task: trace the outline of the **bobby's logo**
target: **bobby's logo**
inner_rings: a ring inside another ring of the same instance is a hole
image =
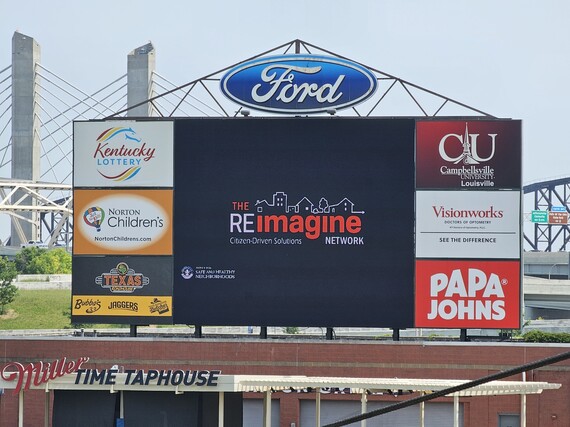
[[[150,312],[153,313],[163,314],[169,312],[169,307],[167,302],[165,301],[159,300],[158,298],[154,298],[149,307]]]
[[[488,161],[492,159],[495,153],[496,134],[489,134],[491,150],[490,154],[486,158],[480,157],[478,149],[478,138],[479,134],[469,134],[467,122],[464,135],[454,134],[447,134],[440,140],[439,147],[439,153],[442,159],[448,162],[456,164],[461,163],[468,165],[473,165]],[[457,152],[461,151],[459,155],[453,154],[449,155],[449,149],[452,144],[451,150]],[[459,145],[462,149],[458,150]]]
[[[136,133],[132,128],[122,127],[113,127],[102,132],[96,140],[98,144],[93,155],[96,160],[96,164],[100,175],[107,179],[119,182],[130,180],[138,174],[142,167],[142,161],[146,162],[153,158],[155,153],[155,148],[148,148],[144,142],[141,144],[142,139],[138,137]]]
[[[113,293],[133,293],[136,289],[140,289],[149,284],[150,280],[149,278],[140,273],[137,273],[124,262],[120,262],[115,268],[111,269],[109,273],[104,273],[100,276],[96,277],[95,283],[103,288],[108,289]]]

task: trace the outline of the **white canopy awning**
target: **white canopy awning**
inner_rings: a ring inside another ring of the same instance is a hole
[[[364,393],[382,393],[391,394],[405,392],[421,392],[426,394],[465,384],[471,380],[447,379],[378,378],[324,377],[261,375],[219,375],[215,386],[210,386],[159,384],[151,381],[147,384],[136,384],[126,381],[127,373],[117,373],[113,384],[90,384],[76,383],[76,374],[65,375],[37,386],[32,383],[29,389],[43,389],[47,391],[60,389],[71,390],[107,390],[111,392],[126,391],[159,391],[180,393],[189,392],[267,392],[304,389],[326,389],[330,388],[349,389],[351,393],[359,394]],[[448,396],[480,396],[536,394],[548,389],[558,389],[562,385],[555,383],[515,381],[493,381],[452,394]],[[13,389],[16,383],[0,380],[0,388]]]

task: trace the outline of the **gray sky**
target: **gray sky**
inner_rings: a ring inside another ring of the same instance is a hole
[[[156,48],[157,72],[175,84],[182,84],[269,49],[297,38],[368,65],[497,116],[523,119],[524,179],[525,183],[570,175],[566,159],[570,158],[570,143],[567,127],[570,92],[570,24],[570,2],[566,0],[480,0],[476,1],[446,0],[369,0],[341,1],[337,0],[171,1],[85,1],[40,0],[22,1],[0,0],[0,70],[11,63],[11,37],[16,30],[34,38],[41,45],[43,66],[87,92],[98,89],[126,72],[126,57],[131,50],[151,41]]]

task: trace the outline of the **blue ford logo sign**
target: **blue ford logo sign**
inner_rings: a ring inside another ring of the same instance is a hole
[[[260,110],[282,113],[315,113],[352,106],[365,100],[375,92],[377,85],[377,79],[370,71],[357,63],[333,57],[313,55],[282,55],[261,58],[243,63],[231,69],[222,77],[220,85],[224,95],[238,104]]]

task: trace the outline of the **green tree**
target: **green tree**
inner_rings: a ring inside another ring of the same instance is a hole
[[[21,274],[35,274],[35,272],[30,271],[30,265],[34,259],[47,252],[48,249],[31,246],[23,249],[16,255],[15,260],[17,271]]]
[[[39,255],[29,261],[27,271],[31,274],[70,274],[72,270],[72,259],[70,254],[63,248],[56,249],[41,252]]]
[[[17,275],[17,271],[15,263],[4,257],[0,257],[0,314],[4,314],[6,305],[14,301],[18,291],[17,287],[12,282]]]

